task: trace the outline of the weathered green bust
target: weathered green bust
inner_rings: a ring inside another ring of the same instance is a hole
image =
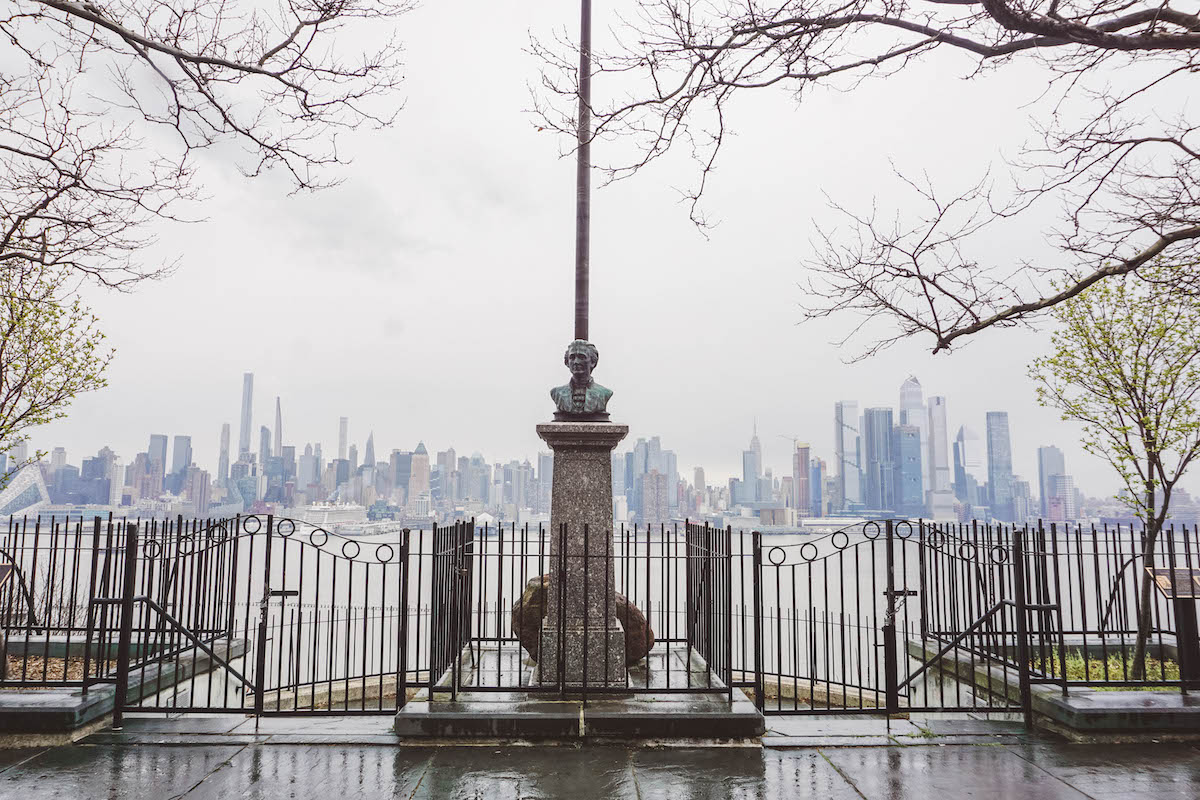
[[[606,404],[612,395],[612,391],[594,382],[590,375],[598,363],[598,349],[586,340],[576,339],[568,347],[564,356],[564,362],[573,376],[568,384],[551,389],[550,394],[556,405],[555,420],[568,420],[599,421],[607,420]]]

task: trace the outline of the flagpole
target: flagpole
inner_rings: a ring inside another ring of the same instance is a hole
[[[579,98],[577,120],[577,171],[575,281],[575,339],[588,340],[589,330],[590,202],[591,72],[591,0],[581,0],[579,88]]]

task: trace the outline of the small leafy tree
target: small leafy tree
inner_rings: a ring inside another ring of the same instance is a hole
[[[1145,567],[1155,567],[1155,551],[1168,514],[1173,490],[1200,451],[1200,415],[1196,404],[1200,389],[1200,297],[1172,288],[1172,275],[1185,267],[1159,263],[1134,274],[1101,282],[1055,307],[1053,314],[1061,327],[1052,334],[1050,355],[1036,359],[1030,369],[1040,404],[1060,410],[1063,419],[1083,423],[1083,449],[1107,461],[1117,471],[1128,492],[1123,498],[1144,523]],[[1150,625],[1153,586],[1149,574],[1143,571],[1138,612],[1138,633],[1134,654],[1134,679],[1142,677]]]
[[[8,452],[27,440],[30,428],[64,417],[68,406],[78,394],[106,386],[103,374],[112,357],[112,350],[104,346],[104,335],[97,327],[97,318],[68,287],[69,270],[62,267],[35,266],[25,269],[9,265],[0,269],[0,452]]]

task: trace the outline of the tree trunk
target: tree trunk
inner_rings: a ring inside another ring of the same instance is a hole
[[[1145,656],[1151,629],[1154,585],[1151,573],[1143,568],[1140,581],[1141,586],[1138,607],[1137,621],[1138,625],[1133,656],[1131,679],[1137,681],[1145,679]],[[1155,511],[1154,485],[1152,481],[1147,484],[1146,519],[1148,528],[1144,548],[1144,558],[1143,567],[1152,569],[1156,566],[1155,553],[1158,535],[1162,526],[1158,515]]]

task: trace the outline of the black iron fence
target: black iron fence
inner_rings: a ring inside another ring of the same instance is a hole
[[[352,539],[290,519],[249,516],[223,520],[11,520],[0,538],[0,624],[4,641],[0,683],[25,687],[117,685],[124,711],[194,710],[268,714],[393,713],[419,690],[436,697],[468,692],[597,693],[694,693],[727,697],[744,690],[765,713],[891,713],[920,710],[1028,711],[1034,686],[1187,690],[1200,684],[1193,578],[1200,546],[1195,529],[1167,529],[1153,542],[1127,527],[947,525],[900,521],[866,523],[824,536],[766,536],[693,523],[601,532],[477,526],[473,522]]]

